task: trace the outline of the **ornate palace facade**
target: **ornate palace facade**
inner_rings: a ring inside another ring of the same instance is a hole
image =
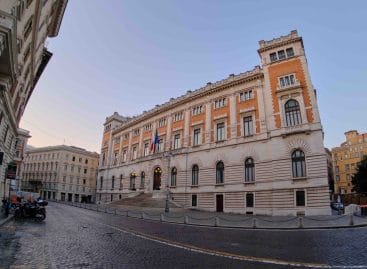
[[[153,197],[164,196],[167,191],[174,202],[183,206],[212,211],[236,212],[249,214],[296,215],[330,214],[326,156],[323,144],[323,133],[318,110],[315,91],[312,85],[309,73],[302,39],[294,30],[288,35],[268,41],[260,41],[258,51],[262,64],[249,71],[236,75],[232,74],[227,78],[186,93],[133,118],[126,118],[115,113],[105,120],[97,184],[97,201],[107,202],[137,195],[142,192],[152,193]],[[154,140],[156,144],[152,152],[151,145]]]

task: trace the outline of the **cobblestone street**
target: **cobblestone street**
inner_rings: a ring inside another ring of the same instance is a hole
[[[10,222],[0,228],[0,268],[46,268],[354,268],[366,268],[367,252],[367,228],[340,229],[326,230],[278,231],[213,228],[172,224],[141,220],[97,212],[65,205],[51,203],[47,208],[48,216],[42,224],[31,221]]]

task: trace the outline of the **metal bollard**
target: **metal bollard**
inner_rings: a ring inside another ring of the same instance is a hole
[[[97,203],[96,209],[97,213],[99,210],[98,209],[98,205]]]
[[[299,222],[298,228],[303,228],[303,219],[304,218],[300,217],[298,218]]]
[[[186,215],[184,218],[184,222],[185,224],[189,224],[189,216]]]
[[[160,221],[163,222],[164,222],[164,216],[163,212],[160,216]]]
[[[257,227],[257,219],[255,218],[253,218],[253,228],[256,229]]]
[[[117,215],[117,209],[115,207],[114,214]]]
[[[141,214],[142,219],[143,219],[147,218],[145,217],[145,213],[143,211]]]
[[[353,214],[350,215],[349,225],[352,226],[354,225]]]
[[[216,217],[215,218],[214,226],[217,227],[219,226],[219,219],[220,218]]]

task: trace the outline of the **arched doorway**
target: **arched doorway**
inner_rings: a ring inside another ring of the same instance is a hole
[[[160,167],[156,167],[154,170],[154,175],[153,186],[153,190],[160,190],[161,184],[161,174],[162,172]]]

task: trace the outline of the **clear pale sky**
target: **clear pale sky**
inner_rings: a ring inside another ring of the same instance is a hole
[[[31,131],[29,143],[35,147],[62,144],[73,145],[100,152],[101,141],[104,119],[115,111],[126,116],[133,116],[186,92],[227,77],[231,73],[237,74],[251,69],[261,63],[257,53],[259,39],[267,40],[287,34],[295,28],[303,38],[313,85],[317,89],[318,103],[325,135],[325,146],[331,148],[344,141],[344,131],[352,129],[367,132],[367,1],[275,1],[253,0],[241,1],[187,0],[183,1],[161,0],[127,0],[91,1],[71,0],[68,4],[58,37],[49,40],[48,49],[54,53],[30,100],[21,122],[21,127]]]

